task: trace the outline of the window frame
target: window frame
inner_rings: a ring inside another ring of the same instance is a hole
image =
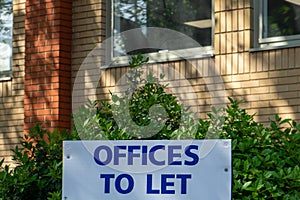
[[[11,52],[10,58],[8,58],[9,60],[9,69],[7,70],[0,70],[0,81],[4,81],[11,80],[12,78],[12,70],[13,54],[13,31],[14,25],[13,27],[14,22],[13,5],[13,0],[10,1],[11,5],[12,11],[11,15],[12,13],[12,18],[10,26],[11,26],[11,34],[10,36],[11,42],[10,44],[11,50],[10,54]]]
[[[163,50],[158,52],[146,53],[142,55],[149,57],[149,63],[156,63],[173,61],[193,59],[205,58],[214,56],[214,39],[215,25],[214,0],[212,0],[211,19],[212,23],[211,32],[211,46],[204,46],[193,48],[174,50],[173,51]],[[102,67],[103,68],[117,67],[124,66],[128,66],[128,63],[130,60],[131,55],[122,56],[114,57],[113,52],[114,48],[113,47],[113,41],[108,40],[106,47],[107,51],[106,54],[107,60],[106,64],[110,65]],[[108,16],[106,19],[107,26],[106,31],[107,38],[113,40],[114,16],[113,10],[114,8],[114,0],[110,0],[107,4]],[[200,49],[203,53],[199,53]]]
[[[5,81],[13,79],[12,78],[12,69],[9,70],[1,71],[0,72],[0,81]]]
[[[267,17],[264,16],[264,13],[267,13],[267,1],[269,0],[255,0],[254,3],[254,41],[255,39],[254,48],[250,51],[261,50],[277,49],[282,48],[295,47],[300,46],[300,34],[285,36],[280,36],[268,37],[264,38],[263,35],[263,29],[264,23],[267,23]]]

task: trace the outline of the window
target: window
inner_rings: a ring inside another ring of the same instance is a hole
[[[0,0],[0,53],[0,79],[4,79],[10,76],[11,72],[12,54],[12,27],[13,21],[12,4],[12,0]]]
[[[281,47],[296,46],[300,45],[300,0],[256,0],[256,8],[259,12],[256,16],[260,20],[257,27],[259,31],[258,38],[258,47],[264,48]]]
[[[199,46],[211,48],[213,39],[212,37],[213,25],[212,0],[113,0],[111,6],[112,14],[111,27],[113,39],[113,57],[124,56],[139,53],[157,53],[190,49],[196,48],[195,49],[195,54],[200,54],[196,50]],[[158,34],[156,38],[148,32],[151,32],[149,27],[153,27],[164,28],[178,32],[188,36],[198,43],[197,45],[192,42],[187,42],[183,41],[179,42],[175,42],[170,39],[163,38],[168,36]],[[139,28],[140,32],[129,38],[120,37],[118,34],[135,28]],[[147,48],[135,49],[131,49],[132,42],[140,44],[137,46],[144,46]],[[168,40],[169,44],[167,45],[163,44]]]

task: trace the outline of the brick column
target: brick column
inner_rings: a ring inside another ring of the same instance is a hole
[[[24,132],[26,133],[37,123],[41,124],[44,128],[51,130],[55,128],[64,129],[70,129],[71,119],[71,49],[72,27],[72,0],[26,0],[25,43],[26,47],[25,58],[24,113],[25,114],[24,125]]]
[[[227,75],[241,73],[249,73],[250,68],[250,64],[249,60],[250,56],[249,50],[253,43],[252,39],[253,35],[253,27],[252,23],[253,13],[253,2],[250,0],[239,1],[235,0],[215,0],[215,31],[214,35],[215,57],[215,65],[219,67],[221,75]]]

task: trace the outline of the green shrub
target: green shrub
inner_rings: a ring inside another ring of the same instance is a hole
[[[300,199],[300,125],[294,121],[289,119],[282,119],[277,115],[275,115],[275,120],[271,122],[270,127],[266,127],[254,121],[253,116],[248,114],[244,109],[239,108],[240,102],[229,98],[231,104],[226,109],[226,113],[220,134],[220,138],[227,139],[232,139],[233,179],[233,199],[276,199],[293,200]],[[205,134],[208,130],[210,122],[214,120],[213,115],[210,115],[210,120],[206,121],[200,120],[200,133]]]
[[[206,134],[209,132],[217,133],[220,139],[232,139],[233,179],[233,185],[232,189],[233,199],[280,199],[293,200],[300,199],[300,125],[294,121],[289,119],[282,119],[277,115],[275,115],[275,120],[270,123],[270,128],[254,121],[254,116],[247,113],[245,109],[239,108],[240,102],[229,98],[230,102],[226,109],[222,110],[213,109],[213,112],[208,114],[209,120],[199,119],[198,124],[191,121],[190,130],[175,130],[168,138],[183,139],[187,136],[193,136],[192,132],[196,129],[195,139],[200,139],[211,138]],[[105,120],[111,121],[110,117],[105,119],[98,115],[100,121]],[[219,112],[226,113],[221,115]],[[102,115],[106,117],[109,115]]]
[[[179,104],[176,97],[165,92],[165,85],[157,84],[157,77],[150,75],[144,79],[139,68],[148,61],[140,56],[136,56],[130,64],[133,70],[129,72],[129,87],[126,94],[131,94],[130,98],[112,95],[112,102],[101,101],[91,102],[81,107],[74,115],[75,125],[73,134],[55,131],[51,133],[36,126],[30,134],[31,141],[27,136],[21,144],[21,148],[16,147],[14,151],[14,159],[17,163],[17,167],[11,171],[7,166],[2,167],[3,160],[0,165],[0,200],[54,199],[61,199],[62,161],[62,140],[68,140],[79,139],[78,135],[83,139],[105,139],[116,140],[141,138],[137,129],[135,134],[128,134],[126,127],[120,127],[114,118],[113,109],[119,115],[126,120],[130,118],[142,128],[151,122],[151,105],[160,104],[166,111],[166,120],[161,130],[155,135],[147,139],[196,139],[219,138],[232,140],[233,178],[232,193],[233,199],[258,199],[263,200],[268,199],[293,200],[300,199],[300,125],[289,119],[282,119],[277,115],[268,127],[254,121],[254,116],[249,114],[243,109],[239,108],[240,101],[229,98],[230,104],[225,108],[216,109],[212,107],[212,113],[208,113],[209,120],[200,119],[196,122],[192,120],[187,112],[181,109],[182,105]],[[179,126],[183,119],[187,126]],[[128,102],[129,111],[123,112]],[[141,88],[136,89],[140,83],[144,83]],[[161,118],[160,114],[153,117]],[[46,142],[43,138],[48,138]]]
[[[8,165],[3,166],[4,159],[0,163],[0,200],[44,200],[46,199],[51,200],[61,199],[62,179],[62,140],[70,140],[79,139],[76,135],[62,131],[54,130],[56,131],[51,132],[44,130],[39,126],[37,126],[31,130],[29,136],[25,135],[20,145],[15,147],[14,152],[13,159],[16,163],[16,167],[10,170]]]
[[[82,139],[104,139],[117,140],[140,139],[170,139],[176,137],[173,132],[178,129],[182,118],[185,113],[178,101],[177,97],[171,94],[165,92],[167,85],[159,84],[159,78],[150,73],[145,75],[141,67],[148,62],[148,58],[144,58],[141,54],[137,56],[133,56],[130,65],[130,69],[127,73],[127,82],[128,88],[124,92],[125,96],[111,94],[112,102],[108,102],[98,101],[90,102],[86,105],[79,107],[78,111],[74,114],[75,125],[74,129]],[[147,126],[148,136],[145,132],[145,126]],[[159,76],[163,79],[163,74]],[[118,121],[115,120],[117,116]]]
[[[233,199],[300,199],[300,133],[300,125],[294,121],[289,119],[282,119],[277,115],[275,115],[275,120],[271,122],[270,128],[254,121],[254,116],[248,114],[245,110],[239,108],[240,102],[229,98],[230,103],[226,108],[218,110],[213,108],[212,113],[208,113],[209,120],[199,119],[198,124],[188,118],[189,125],[187,130],[186,127],[178,128],[179,118],[189,116],[181,112],[181,106],[177,102],[177,98],[165,93],[163,85],[156,85],[148,81],[157,78],[152,77],[142,80],[138,67],[147,62],[140,57],[134,57],[132,65],[136,71],[130,73],[137,76],[130,76],[132,85],[136,85],[142,81],[146,84],[138,90],[133,90],[130,102],[131,116],[122,117],[126,120],[130,117],[138,124],[142,126],[149,124],[149,107],[156,103],[160,103],[166,109],[168,113],[169,120],[175,122],[170,126],[166,125],[159,133],[149,139],[183,139],[188,138],[203,139],[211,138],[232,139],[233,177]],[[99,124],[101,129],[107,138],[112,139],[139,139],[126,134],[126,130],[119,130],[117,124],[113,118],[111,105],[107,102],[100,104],[105,106],[96,107],[96,119],[94,123]],[[113,103],[119,102],[120,108],[118,115],[123,113],[123,106],[122,102],[123,98],[113,95]],[[170,115],[172,109],[168,110],[168,106],[175,107],[174,115]],[[106,114],[100,114],[104,109]]]
[[[300,199],[300,125],[294,121],[289,119],[282,119],[277,115],[275,115],[275,120],[271,122],[270,128],[254,121],[254,116],[248,114],[245,110],[239,108],[240,102],[229,98],[230,103],[226,108],[217,110],[213,108],[212,113],[208,113],[209,120],[199,119],[198,124],[188,118],[189,125],[187,130],[186,127],[178,127],[180,117],[187,117],[189,116],[182,112],[176,98],[169,94],[164,93],[164,85],[156,85],[147,81],[157,77],[152,77],[142,80],[146,84],[138,90],[133,90],[130,102],[131,115],[122,117],[126,120],[130,117],[141,126],[147,125],[150,121],[149,116],[149,109],[153,104],[158,103],[167,110],[168,116],[170,121],[175,122],[169,126],[166,124],[160,132],[149,139],[184,139],[188,138],[203,139],[213,138],[232,139],[233,177],[233,199]],[[107,103],[102,103],[100,107],[96,106],[96,116],[95,124],[100,124],[100,128],[108,139],[140,139],[127,134],[125,130],[119,130],[117,124],[113,118],[111,104]],[[119,103],[119,114],[122,115],[124,104],[129,102],[122,102],[123,98],[113,95],[113,103]],[[139,83],[141,75],[137,68],[132,74],[138,74],[130,79],[133,86]],[[133,66],[138,67],[141,65],[135,63],[147,63],[136,57]],[[168,110],[168,106],[177,108]],[[106,114],[100,114],[104,109]],[[173,111],[175,115],[169,115]]]
[[[300,199],[300,171],[299,167],[300,159],[300,124],[288,119],[283,120],[276,114],[275,120],[271,122],[270,127],[266,127],[254,121],[253,116],[248,114],[245,110],[239,108],[239,101],[230,99],[231,103],[226,109],[220,133],[220,138],[228,139],[232,139],[233,177],[233,199],[280,199],[293,200]],[[62,140],[79,139],[74,135],[56,131],[52,133],[50,133],[37,127],[31,131],[31,137],[37,141],[36,145],[26,140],[22,142],[22,149],[16,147],[14,159],[19,164],[15,169],[9,170],[7,166],[0,172],[0,199],[46,199],[60,199],[62,171],[61,164],[61,144]],[[214,121],[218,111],[214,110],[215,114],[209,114],[210,120],[198,120],[196,139],[204,139],[212,122]],[[33,154],[28,155],[23,149],[30,149]],[[42,139],[45,135],[49,138],[47,143]],[[105,122],[109,115],[103,115]],[[108,109],[107,104],[103,104],[106,109]],[[99,114],[98,118],[102,119]],[[116,136],[111,135],[112,138]]]

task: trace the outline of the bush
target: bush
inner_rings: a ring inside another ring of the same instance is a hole
[[[142,55],[132,56],[132,60],[129,64],[131,69],[127,73],[127,81],[128,88],[124,92],[126,96],[122,96],[111,94],[112,102],[108,102],[98,101],[90,102],[86,105],[80,107],[78,111],[74,115],[75,126],[74,129],[82,139],[106,139],[117,140],[140,139],[170,139],[175,137],[174,132],[180,125],[182,117],[186,114],[179,103],[177,97],[171,94],[165,92],[167,85],[160,84],[157,77],[150,73],[145,75],[141,67],[148,62],[148,58],[144,58]],[[146,128],[148,133],[144,133]],[[164,75],[160,75],[162,79]],[[116,117],[118,118],[116,122]]]
[[[293,200],[300,199],[300,125],[294,121],[289,119],[283,119],[275,114],[275,120],[271,122],[270,127],[266,127],[261,124],[255,122],[252,115],[247,114],[245,110],[239,108],[240,102],[229,98],[231,104],[227,107],[225,116],[220,135],[224,139],[232,139],[233,179],[233,199],[276,199]],[[211,120],[205,121],[201,120],[200,125],[202,134],[207,132],[210,122],[214,120],[213,115],[209,115]]]
[[[293,200],[300,199],[300,170],[299,166],[300,160],[300,124],[288,119],[282,119],[277,115],[275,115],[275,120],[271,122],[270,127],[266,127],[254,121],[253,116],[248,114],[245,110],[239,108],[239,101],[230,99],[231,104],[227,106],[220,131],[220,138],[227,139],[232,139],[233,179],[233,199],[280,199]],[[24,199],[61,199],[61,189],[62,169],[61,162],[62,150],[61,144],[62,140],[79,139],[76,135],[57,131],[49,133],[38,126],[31,131],[30,138],[32,138],[37,142],[33,143],[27,136],[22,143],[22,149],[17,147],[14,151],[14,160],[19,164],[16,168],[10,171],[6,165],[0,173],[0,200],[11,199],[15,200]],[[195,139],[204,139],[212,122],[214,122],[219,111],[214,110],[215,114],[208,114],[210,120],[199,120],[197,132]],[[110,119],[109,115],[99,115],[98,118],[104,121]],[[102,113],[101,106],[96,108]],[[105,134],[110,135],[110,129]],[[113,133],[110,139],[116,137]],[[45,135],[48,142],[44,141]],[[109,108],[105,103],[105,109]]]
[[[144,81],[145,85],[132,93],[130,108],[131,108],[131,116],[139,125],[143,126],[149,124],[149,107],[155,103],[160,103],[164,108],[175,107],[175,115],[170,115],[171,111],[166,109],[168,113],[169,121],[177,122],[168,127],[168,123],[160,132],[149,139],[181,139],[190,138],[201,139],[218,137],[222,139],[232,139],[233,175],[233,199],[290,199],[288,200],[300,199],[300,127],[295,121],[288,119],[282,119],[277,115],[268,127],[254,121],[254,116],[248,114],[245,110],[239,108],[240,101],[229,98],[230,104],[226,108],[218,110],[213,108],[212,113],[208,113],[209,120],[205,120],[199,119],[198,124],[191,120],[186,120],[190,122],[188,130],[178,128],[179,119],[182,115],[186,116],[181,110],[176,98],[169,94],[167,94],[163,91],[165,86],[149,84],[146,79]],[[100,124],[99,128],[107,139],[139,139],[139,137],[133,137],[125,132],[127,130],[120,130],[113,118],[112,111],[112,104],[117,102],[121,104],[119,115],[123,113],[122,108],[124,107],[122,103],[123,98],[113,95],[113,103],[104,102],[88,109],[95,109],[96,117],[94,123]],[[135,83],[137,77],[133,77],[131,82]],[[89,124],[85,127],[89,130]],[[136,67],[141,65],[132,64]],[[104,109],[106,114],[101,113]],[[123,118],[127,120],[129,116]],[[132,74],[140,74],[136,72]]]
[[[147,126],[151,121],[151,105],[160,104],[166,111],[166,120],[161,130],[155,135],[147,139],[202,139],[214,137],[232,140],[233,178],[232,193],[233,199],[274,199],[293,200],[300,199],[300,125],[289,119],[282,119],[275,114],[275,120],[267,127],[254,121],[254,116],[250,115],[243,109],[239,108],[240,101],[229,98],[230,104],[224,109],[212,109],[212,113],[208,113],[209,120],[200,119],[196,123],[190,118],[188,113],[181,109],[176,97],[163,91],[166,87],[155,82],[156,77],[150,74],[145,80],[137,69],[148,60],[141,57],[133,57],[132,65],[132,74],[129,78],[131,85],[127,94],[132,94],[129,98],[112,95],[112,102],[99,101],[95,102],[90,102],[85,106],[80,107],[74,118],[76,125],[72,134],[56,131],[51,133],[36,126],[21,144],[21,148],[16,147],[14,151],[14,159],[18,164],[15,169],[9,170],[8,166],[2,167],[3,161],[0,166],[0,200],[54,199],[61,199],[62,161],[62,141],[79,139],[77,131],[83,139],[108,139],[112,140],[129,139],[141,139],[137,129],[134,135],[128,134],[126,127],[120,127],[114,118],[113,109],[117,110],[123,119],[132,117],[135,122],[141,126]],[[129,112],[124,114],[123,109],[130,100]],[[179,126],[183,118],[188,126]],[[140,89],[136,89],[135,85],[144,83]],[[161,115],[152,115],[156,117],[161,118]]]
[[[29,135],[25,135],[20,146],[16,146],[13,152],[13,159],[16,163],[17,166],[13,169],[9,169],[9,166],[3,166],[4,159],[0,163],[0,200],[44,200],[56,200],[61,199],[62,179],[62,140],[70,140],[79,139],[76,135],[62,131],[55,130],[53,133],[42,129],[38,124],[36,127],[31,130]]]
[[[213,113],[208,113],[209,119],[207,120],[199,119],[198,124],[191,122],[191,128],[197,126],[197,131],[195,135],[195,139],[202,139],[209,138],[207,132],[217,132],[220,139],[232,139],[233,179],[233,184],[232,191],[233,199],[276,199],[293,200],[300,199],[300,125],[294,121],[289,119],[283,119],[275,114],[275,120],[271,122],[269,128],[263,125],[254,121],[254,116],[248,114],[245,110],[239,108],[240,101],[229,98],[230,103],[225,110],[219,110],[213,109]],[[190,130],[175,130],[173,135],[169,134],[169,138],[185,138],[187,134],[192,135]],[[104,119],[99,115],[101,121],[109,121],[113,119]],[[110,135],[109,131],[104,134]],[[219,112],[226,113],[221,115]],[[212,125],[217,123],[217,126]],[[218,130],[213,130],[215,128]]]

